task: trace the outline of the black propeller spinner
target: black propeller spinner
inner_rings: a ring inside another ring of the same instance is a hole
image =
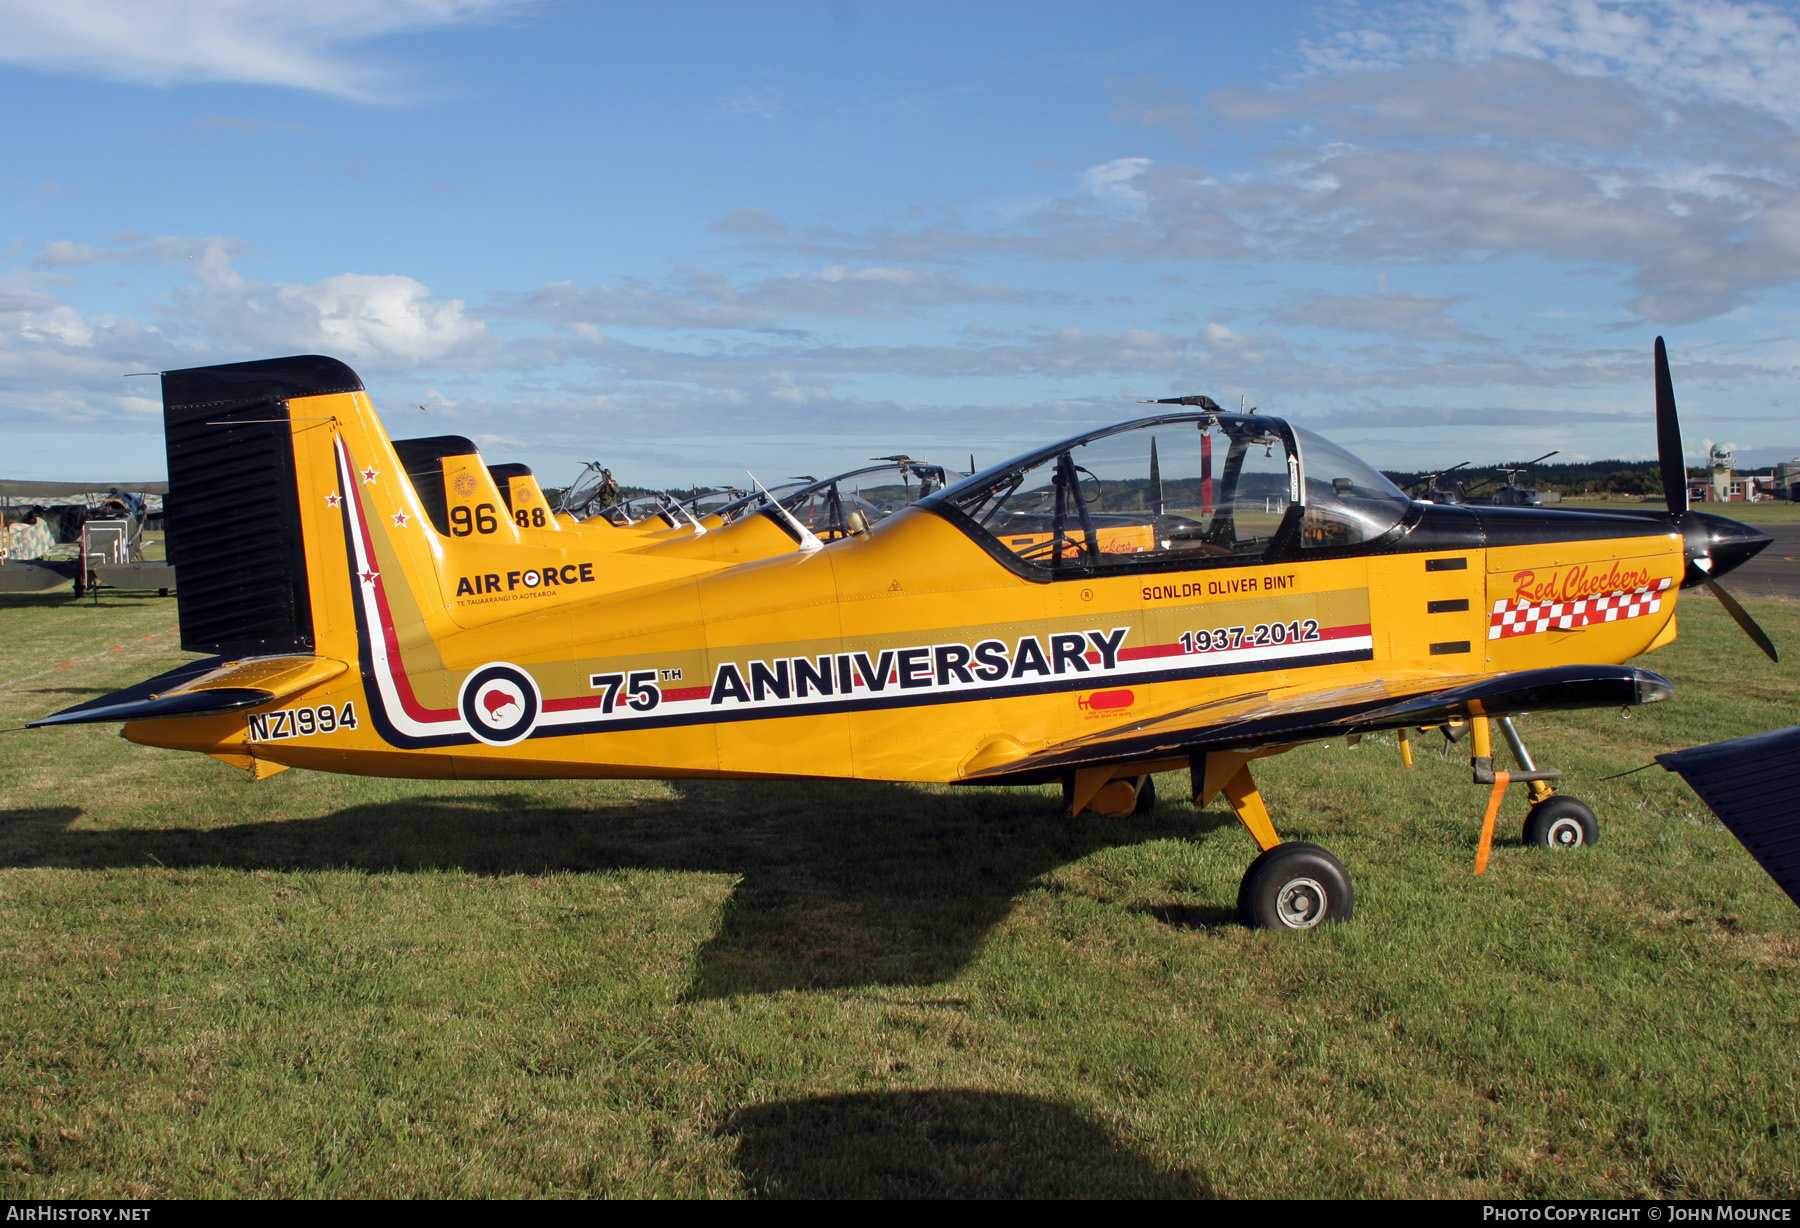
[[[1773,661],[1779,660],[1775,646],[1753,618],[1715,579],[1761,551],[1772,540],[1769,535],[1721,516],[1692,511],[1690,504],[1687,473],[1670,370],[1663,337],[1655,340],[1656,413],[1659,461],[1669,519],[1683,537],[1687,567],[1681,588],[1706,587],[1758,647]]]

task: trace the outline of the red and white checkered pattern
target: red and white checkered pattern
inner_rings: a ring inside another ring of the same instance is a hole
[[[1628,590],[1613,591],[1571,601],[1532,602],[1524,599],[1502,599],[1496,602],[1490,619],[1489,640],[1541,633],[1552,629],[1571,630],[1599,623],[1619,621],[1658,612],[1662,604],[1662,595],[1673,582],[1664,577],[1652,584]]]

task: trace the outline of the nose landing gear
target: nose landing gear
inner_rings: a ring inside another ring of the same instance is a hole
[[[1509,717],[1473,717],[1471,723],[1474,744],[1472,762],[1475,782],[1493,785],[1494,794],[1490,799],[1488,821],[1484,822],[1475,872],[1484,871],[1492,832],[1492,817],[1507,783],[1526,783],[1532,804],[1523,827],[1523,841],[1527,846],[1570,849],[1593,845],[1599,838],[1599,824],[1592,810],[1578,799],[1556,793],[1552,783],[1561,777],[1559,770],[1538,769]],[[1494,771],[1489,723],[1498,727],[1519,768],[1511,773]]]
[[[1572,849],[1594,844],[1599,838],[1599,823],[1590,808],[1577,799],[1564,795],[1551,795],[1533,805],[1528,814],[1523,827],[1523,841],[1530,846],[1561,849]]]

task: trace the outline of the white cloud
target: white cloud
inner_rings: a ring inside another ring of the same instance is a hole
[[[1336,295],[1320,293],[1273,310],[1272,315],[1277,321],[1354,332],[1385,332],[1410,339],[1452,341],[1473,339],[1446,311],[1463,299],[1383,292],[1374,294]]]
[[[977,302],[1015,302],[1038,297],[1004,287],[972,285],[950,272],[924,272],[896,267],[851,267],[836,264],[818,271],[781,274],[740,286],[721,273],[697,268],[682,269],[671,285],[655,286],[637,279],[611,286],[579,287],[569,282],[553,283],[528,292],[500,297],[495,313],[568,325],[634,327],[664,329],[722,329],[779,327],[800,319],[893,319],[945,304]]]
[[[233,264],[247,246],[224,236],[195,241],[166,236],[109,249],[67,242],[47,245],[35,263],[48,271],[0,276],[0,389],[6,403],[5,426],[40,431],[80,424],[127,430],[156,429],[157,394],[119,378],[129,372],[155,371],[309,350],[329,353],[380,375],[414,370],[481,371],[506,362],[528,364],[537,353],[526,344],[509,350],[460,299],[435,299],[424,284],[405,275],[344,273],[305,283],[270,283],[243,276]],[[129,265],[168,263],[187,276],[143,318],[83,310],[67,296],[77,284],[64,270],[111,262]]]
[[[789,239],[789,246],[865,260],[901,263],[998,255],[1044,260],[1305,261],[1347,266],[1418,263],[1468,264],[1528,256],[1580,267],[1610,266],[1634,287],[1626,305],[1636,315],[1668,323],[1692,322],[1732,310],[1766,289],[1800,282],[1800,130],[1770,112],[1737,105],[1726,82],[1712,96],[1675,99],[1616,77],[1582,76],[1555,60],[1507,52],[1474,62],[1404,56],[1399,37],[1364,32],[1360,58],[1338,57],[1344,67],[1257,89],[1215,91],[1205,98],[1213,113],[1266,151],[1260,163],[1236,171],[1126,157],[1091,168],[1064,192],[1027,217],[976,228],[955,217],[909,228],[883,224],[858,234],[817,230]],[[1695,71],[1682,89],[1692,95],[1710,78]],[[1181,130],[1191,117],[1163,108]],[[1430,39],[1407,45],[1425,55]],[[1780,76],[1772,61],[1757,72]]]
[[[526,8],[533,0],[69,0],[0,0],[0,62],[159,86],[198,81],[224,81],[280,86],[368,100],[387,94],[390,76],[378,67],[349,59],[345,48],[373,38],[410,31],[501,18]]]
[[[1082,185],[1087,192],[1106,207],[1134,215],[1142,213],[1149,201],[1147,194],[1135,186],[1133,181],[1152,165],[1152,160],[1144,157],[1124,157],[1089,168],[1082,174]]]
[[[1572,76],[1620,78],[1649,94],[1684,100],[1708,100],[1771,112],[1790,122],[1800,121],[1800,23],[1791,9],[1765,4],[1702,0],[1463,0],[1456,2],[1340,9],[1339,27],[1330,37],[1305,45],[1304,58],[1316,69],[1335,73],[1358,68],[1396,68],[1426,59],[1473,64],[1508,55],[1540,60]]]

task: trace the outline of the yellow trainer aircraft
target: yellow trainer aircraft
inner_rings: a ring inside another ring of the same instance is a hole
[[[1350,876],[1325,849],[1279,839],[1251,776],[1252,761],[1308,741],[1453,725],[1468,730],[1476,779],[1492,786],[1480,860],[1508,782],[1530,787],[1529,841],[1568,847],[1593,841],[1598,830],[1588,808],[1551,790],[1556,772],[1536,768],[1506,717],[1518,712],[1656,703],[1672,693],[1667,679],[1622,662],[1674,640],[1676,594],[1741,564],[1770,539],[1731,520],[1690,511],[1672,389],[1657,343],[1659,437],[1669,508],[1632,515],[1414,502],[1357,457],[1276,417],[1224,412],[1203,396],[1159,403],[1155,415],[1064,439],[950,485],[864,531],[825,544],[776,503],[755,513],[787,528],[793,548],[749,563],[596,548],[580,534],[520,523],[462,439],[402,454],[384,432],[353,370],[328,357],[299,357],[168,372],[162,378],[174,534],[182,544],[182,646],[208,658],[36,723],[119,721],[135,743],[206,753],[260,777],[289,767],[417,778],[847,778],[1005,785],[1062,782],[1066,812],[1122,816],[1153,803],[1153,774],[1186,767],[1196,806],[1223,794],[1262,852],[1243,877],[1239,910],[1248,925],[1304,929],[1353,915]],[[1508,741],[1519,771],[1494,771],[1492,732]]]

